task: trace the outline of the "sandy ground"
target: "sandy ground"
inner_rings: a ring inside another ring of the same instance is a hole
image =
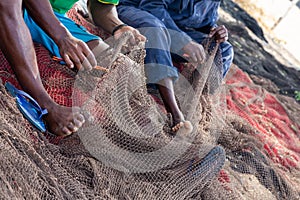
[[[300,40],[298,39],[299,31],[298,24],[300,24],[300,10],[296,4],[298,0],[251,0],[247,1],[235,0],[233,1],[237,3],[251,15],[255,19],[256,19],[264,31],[265,35],[268,39],[269,44],[278,49],[282,49],[281,53],[284,52],[284,56],[288,61],[294,63],[299,70],[300,68],[300,51],[299,53]],[[288,51],[288,55],[286,52],[284,51]]]

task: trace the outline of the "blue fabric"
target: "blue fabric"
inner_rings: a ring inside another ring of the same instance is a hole
[[[177,55],[179,54],[181,49],[188,43],[193,40],[201,43],[209,31],[211,27],[215,27],[218,19],[218,9],[220,5],[220,0],[137,0],[121,0],[117,8],[120,19],[126,23],[136,28],[147,37],[148,41],[146,45],[145,72],[146,71],[148,82],[154,83],[165,78],[170,77],[175,79],[179,76],[177,70],[172,64],[172,58],[170,53]],[[226,74],[233,60],[233,50],[231,44],[227,42],[223,42],[220,46],[222,54],[223,66],[223,77]],[[157,26],[157,29],[152,28]]]
[[[119,5],[132,6],[137,8],[148,12],[154,15],[164,23],[168,29],[176,30],[180,32],[182,28],[186,27],[193,28],[200,28],[206,26],[213,26],[218,19],[218,15],[217,11],[220,5],[220,0],[120,0]]]
[[[172,60],[170,52],[171,44],[171,36],[165,25],[161,21],[151,14],[145,11],[143,11],[134,7],[118,6],[118,10],[120,19],[125,23],[129,24],[134,27],[139,29],[140,33],[147,37],[146,49],[145,66],[145,72],[147,79],[147,83],[156,83],[164,78],[169,77],[175,80],[178,78],[178,73],[177,68],[173,67]],[[185,44],[184,40],[182,44]]]
[[[61,57],[60,54],[58,46],[55,43],[34,21],[28,14],[28,13],[25,9],[24,12],[24,20],[28,27],[30,31],[32,38],[34,42],[39,43],[43,45],[49,50],[52,55],[59,57]],[[64,14],[59,14],[61,13],[54,12],[54,13],[58,19],[69,31],[74,37],[81,40],[85,42],[88,42],[92,40],[97,40],[102,39],[97,36],[91,34],[87,32],[87,30],[83,27],[78,25]]]

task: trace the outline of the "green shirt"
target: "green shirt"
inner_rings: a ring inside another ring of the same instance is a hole
[[[54,11],[59,13],[64,14],[69,11],[72,7],[78,0],[49,0],[51,4]],[[117,5],[119,1],[120,0],[98,0],[99,2],[107,4],[112,4]]]

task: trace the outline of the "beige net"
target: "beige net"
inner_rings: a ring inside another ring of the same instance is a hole
[[[60,140],[57,145],[49,143],[54,141],[50,137],[46,138],[27,123],[18,112],[12,98],[7,95],[2,86],[2,97],[1,104],[8,109],[1,109],[1,146],[1,174],[1,193],[2,197],[33,199],[56,199],[132,198],[151,199],[155,198],[170,199],[183,199],[193,194],[197,194],[216,177],[225,161],[224,150],[220,147],[215,147],[221,128],[222,115],[212,113],[220,112],[219,105],[211,104],[213,94],[210,94],[210,79],[215,84],[215,79],[208,78],[211,70],[215,76],[213,61],[214,55],[208,60],[207,64],[199,67],[201,76],[195,75],[186,78],[182,77],[178,84],[179,91],[190,90],[183,95],[178,94],[178,100],[187,119],[191,120],[194,126],[193,134],[187,136],[179,132],[175,137],[170,134],[170,122],[168,116],[147,91],[142,60],[145,54],[144,49],[138,47],[125,56],[119,52],[126,38],[126,33],[125,37],[120,39],[114,48],[109,49],[100,55],[101,65],[109,69],[108,74],[95,70],[87,73],[81,72],[74,77],[73,104],[82,108],[85,113],[89,113],[90,121],[74,136]],[[191,74],[192,70],[187,68],[186,74]],[[206,101],[201,106],[199,101]],[[52,86],[60,81],[50,83]],[[205,92],[204,96],[198,94]]]
[[[184,67],[175,87],[176,97],[186,119],[191,121],[194,128],[192,133],[186,136],[183,131],[172,136],[170,128],[172,121],[164,107],[157,91],[148,89],[145,81],[143,61],[145,54],[143,43],[124,55],[122,49],[129,35],[125,35],[108,49],[97,56],[99,65],[108,69],[108,72],[96,70],[76,73],[56,63],[51,62],[41,70],[44,85],[57,102],[66,105],[79,106],[90,120],[75,134],[63,139],[55,137],[49,133],[43,134],[37,131],[20,113],[13,99],[0,83],[1,98],[0,103],[0,199],[208,199],[299,199],[300,186],[299,160],[294,156],[295,165],[285,165],[275,161],[278,157],[269,152],[275,152],[276,145],[264,139],[263,119],[263,115],[254,112],[256,103],[266,106],[270,99],[269,94],[259,87],[250,82],[240,83],[236,80],[244,76],[234,66],[225,85],[221,80],[221,61],[218,49],[207,40],[204,44],[209,56],[207,62],[195,69],[191,64],[179,64]],[[253,89],[255,96],[247,96],[248,100],[244,102],[238,91]],[[1,68],[0,74],[2,79],[15,79],[10,70]],[[290,122],[294,127],[294,133],[299,134],[298,123]],[[71,88],[72,94],[58,92],[66,88]],[[279,154],[285,163],[287,155]],[[295,143],[294,153],[298,151],[298,147]],[[38,54],[40,58],[49,58],[44,55]],[[290,161],[294,154],[290,151]],[[43,60],[39,60],[40,65],[44,64]],[[273,151],[267,151],[270,146]]]

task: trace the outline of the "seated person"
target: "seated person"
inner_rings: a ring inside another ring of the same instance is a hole
[[[52,39],[57,45],[61,55],[64,55],[69,65],[85,69],[90,69],[96,65],[96,60],[92,53],[85,43],[73,37],[70,33],[57,19],[54,15],[48,0],[0,0],[0,21],[2,25],[0,32],[0,48],[14,71],[17,79],[23,90],[33,97],[41,107],[47,109],[48,113],[43,117],[50,132],[57,135],[61,135],[65,136],[77,131],[85,121],[84,117],[77,108],[72,108],[61,106],[54,102],[48,94],[42,84],[39,73],[35,51],[31,36],[23,18],[22,8],[25,7],[40,26]],[[86,61],[82,64],[77,60]]]
[[[28,6],[25,6],[24,15],[23,14],[24,20],[29,29],[33,41],[44,45],[50,52],[54,56],[62,58],[68,67],[73,68],[75,67],[80,70],[89,70],[97,64],[93,53],[95,52],[100,53],[109,46],[100,39],[100,38],[87,32],[85,28],[79,26],[73,21],[66,16],[66,12],[78,1],[74,0],[51,0],[46,3],[47,7],[50,11],[42,10],[43,6],[39,9],[40,3],[32,3],[35,1],[29,1]],[[105,1],[91,0],[88,4],[94,8],[102,12],[97,12],[95,20],[100,23],[101,27],[109,33],[114,33],[116,36],[128,31],[132,33],[136,37],[130,41],[133,43],[145,40],[145,37],[139,34],[137,30],[129,26],[125,26],[118,18],[115,6],[116,1]],[[69,116],[72,109],[67,107],[68,111],[63,111],[65,107],[61,107],[63,114],[59,114],[58,109],[48,108],[49,106],[44,104],[50,100],[44,101],[38,99],[43,98],[32,92],[29,92],[37,101],[40,105],[50,111],[44,118],[51,132],[58,135],[67,135],[77,131],[82,124]],[[69,38],[67,41],[63,36],[63,32],[59,29],[62,29],[67,32]],[[47,13],[47,15],[40,17],[38,10]],[[54,115],[59,115],[56,121],[53,120]],[[64,49],[73,49],[77,51],[67,51]],[[34,74],[38,73],[38,69],[35,69]],[[47,18],[51,10],[51,17]],[[53,35],[56,31],[59,35]],[[21,83],[24,89],[25,84]],[[80,114],[80,119],[83,117]],[[96,50],[92,52],[89,50]],[[34,61],[37,59],[31,59]],[[36,64],[32,64],[34,67]],[[52,5],[53,12],[51,9]]]
[[[220,0],[166,0],[162,1],[158,0],[121,0],[117,8],[120,19],[124,22],[138,29],[147,39],[146,47],[145,70],[148,84],[156,84],[164,103],[167,111],[171,113],[173,121],[172,128],[174,132],[178,131],[181,127],[190,127],[191,125],[184,117],[177,104],[174,93],[173,83],[178,77],[178,72],[172,63],[172,54],[176,54],[182,56],[187,60],[193,63],[199,64],[205,61],[206,57],[203,47],[200,43],[207,37],[214,37],[220,48],[222,56],[223,66],[223,77],[225,76],[233,60],[233,49],[230,43],[227,42],[228,36],[227,29],[223,26],[217,26],[218,13],[218,9],[220,5]]]
[[[145,37],[140,34],[137,30],[129,26],[124,25],[124,23],[119,20],[116,10],[115,4],[119,2],[116,0],[88,0],[88,6],[91,11],[92,17],[96,25],[100,27],[109,33],[112,33],[116,36],[128,31],[132,33],[134,37],[133,43],[145,40]],[[69,11],[78,0],[49,0],[52,7],[55,15],[60,22],[67,28],[74,37],[83,41],[87,44],[90,49],[99,54],[109,46],[100,38],[87,32],[87,31],[84,27],[77,25],[74,21],[67,17],[66,13]],[[26,10],[24,14],[24,19],[31,33],[33,40],[38,43],[43,44],[54,56],[62,58],[70,68],[73,68],[74,66],[70,64],[70,60],[69,55],[63,54],[62,56],[56,43],[42,30],[38,24],[36,24],[31,15],[27,15],[31,8],[28,8],[28,13]],[[71,60],[75,63],[79,65],[85,61],[81,59]]]

